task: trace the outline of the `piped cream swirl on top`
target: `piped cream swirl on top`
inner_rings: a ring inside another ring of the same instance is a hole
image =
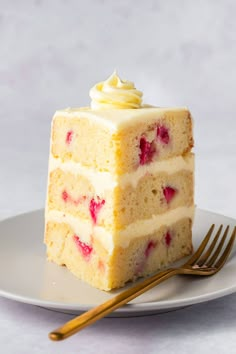
[[[89,93],[91,98],[91,108],[94,109],[136,109],[141,107],[142,103],[142,92],[136,89],[133,83],[129,81],[120,79],[115,71],[106,81],[98,83],[91,89]]]

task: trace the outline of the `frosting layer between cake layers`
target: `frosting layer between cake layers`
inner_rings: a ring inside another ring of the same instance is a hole
[[[129,225],[123,229],[111,232],[103,227],[92,224],[90,221],[81,219],[60,211],[54,210],[46,211],[45,217],[47,222],[67,223],[73,230],[75,234],[80,236],[81,241],[90,244],[91,242],[91,236],[98,239],[109,253],[111,253],[115,246],[128,247],[131,241],[136,238],[153,233],[162,226],[166,226],[168,227],[180,220],[186,218],[193,220],[195,208],[195,206],[191,206],[179,207],[168,211],[162,214],[154,215],[150,219],[140,220]]]
[[[105,191],[114,189],[118,184],[120,188],[124,188],[128,185],[131,185],[135,189],[141,178],[148,174],[149,175],[153,175],[163,172],[169,174],[173,174],[182,170],[194,171],[194,153],[188,153],[183,156],[179,156],[167,159],[168,160],[157,161],[147,165],[141,165],[133,172],[129,173],[125,173],[119,176],[108,172],[99,172],[94,169],[88,168],[84,166],[77,162],[71,161],[62,162],[60,158],[54,158],[51,154],[49,164],[49,171],[51,172],[57,169],[61,169],[62,171],[69,172],[76,175],[80,175],[86,177],[94,187],[95,191],[98,195],[102,196]]]

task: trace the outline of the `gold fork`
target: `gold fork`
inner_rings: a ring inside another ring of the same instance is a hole
[[[229,226],[227,226],[216,248],[216,245],[222,231],[223,225],[220,226],[213,240],[205,252],[204,252],[211,237],[215,225],[213,224],[197,250],[187,262],[180,267],[176,268],[170,268],[152,276],[144,280],[138,284],[112,298],[100,305],[69,321],[49,334],[49,339],[56,341],[62,340],[72,335],[107,315],[155,286],[175,275],[181,275],[185,274],[189,275],[208,276],[216,274],[224,265],[231,252],[234,243],[236,232],[236,228],[235,226],[227,245],[223,248],[229,230]]]

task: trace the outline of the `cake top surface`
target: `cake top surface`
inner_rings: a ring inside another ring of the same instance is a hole
[[[88,107],[78,108],[68,108],[63,110],[59,110],[55,113],[54,117],[61,116],[65,116],[72,119],[74,118],[89,119],[98,123],[104,125],[113,130],[121,129],[128,125],[136,124],[145,120],[146,121],[148,120],[150,124],[163,116],[168,113],[176,114],[177,113],[188,114],[189,112],[188,108],[184,107],[176,107],[172,108],[158,107],[149,106],[138,109],[122,109],[98,110],[92,109]]]
[[[189,111],[186,107],[180,108],[171,108],[157,107],[146,104],[142,104],[142,92],[136,89],[133,83],[129,81],[120,79],[115,71],[108,79],[93,86],[90,91],[91,103],[91,107],[69,108],[62,110],[58,110],[55,114],[55,116],[65,116],[69,118],[74,118],[78,117],[82,119],[89,119],[98,123],[106,126],[113,130],[121,129],[129,125],[140,123],[144,120],[150,122],[150,124],[167,113],[183,113],[183,114]]]

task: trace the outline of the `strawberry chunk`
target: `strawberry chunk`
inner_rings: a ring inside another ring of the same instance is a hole
[[[81,196],[76,199],[75,199],[65,190],[64,190],[61,195],[61,196],[64,201],[64,202],[68,202],[72,203],[77,206],[78,205],[86,201],[87,197],[85,196]]]
[[[66,203],[68,201],[69,197],[68,193],[64,190],[62,193],[62,198]]]
[[[96,202],[94,198],[91,199],[89,207],[90,214],[92,219],[95,225],[97,222],[98,215],[102,207],[105,203],[105,200],[100,198],[101,197],[97,197],[97,201]]]
[[[150,240],[145,250],[145,254],[146,258],[149,256],[152,251],[156,246],[156,242],[155,242],[151,240],[151,242]]]
[[[169,247],[171,243],[172,239],[172,237],[170,233],[169,234],[169,230],[165,235],[165,242],[167,247]]]
[[[168,186],[164,188],[163,189],[163,193],[165,197],[167,203],[170,203],[171,199],[172,200],[176,193],[176,189],[173,188],[169,186]]]
[[[147,141],[146,137],[142,136],[140,140],[140,155],[139,153],[140,164],[143,165],[152,161],[153,155],[155,154],[156,150],[155,146],[154,145],[154,141],[150,142]]]
[[[167,144],[168,144],[170,139],[169,135],[169,131],[164,125],[160,125],[158,126],[157,127],[157,138],[159,138],[162,143]]]
[[[90,256],[93,250],[93,247],[81,241],[79,237],[76,234],[75,236],[74,234],[73,239],[82,255],[83,255],[84,258],[89,259]]]
[[[66,144],[70,145],[69,144],[71,143],[73,136],[73,131],[68,131],[66,137]]]

